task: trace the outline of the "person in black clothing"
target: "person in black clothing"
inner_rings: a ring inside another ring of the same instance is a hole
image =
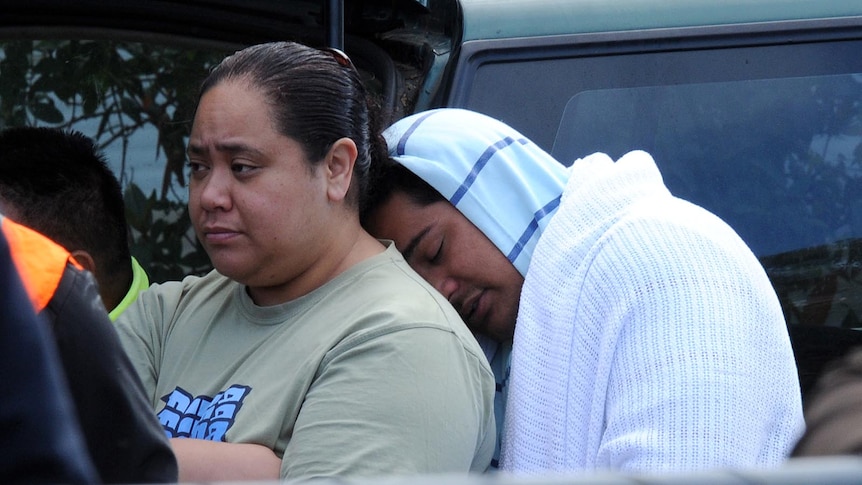
[[[85,448],[83,439],[50,332],[26,303],[27,297],[12,260],[4,234],[0,231],[0,380],[8,391],[0,401],[0,471],[0,483],[65,483],[76,484],[97,482],[97,475]]]
[[[8,242],[10,253],[36,312],[50,326],[89,456],[95,466],[99,481],[105,483],[145,483],[176,482],[178,478],[177,462],[169,443],[144,393],[142,384],[120,344],[118,335],[103,306],[93,276],[82,268],[63,247],[37,232],[0,215],[0,230]]]

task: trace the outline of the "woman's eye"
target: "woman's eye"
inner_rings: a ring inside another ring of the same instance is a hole
[[[201,171],[205,169],[204,165],[198,162],[189,160],[186,164],[190,172],[193,173]]]
[[[257,167],[254,167],[254,166],[242,163],[235,163],[231,165],[231,170],[236,173],[245,173],[250,171]]]

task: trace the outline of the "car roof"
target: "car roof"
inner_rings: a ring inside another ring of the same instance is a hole
[[[460,0],[464,23],[461,41],[570,34],[738,24],[810,19],[829,19],[862,15],[862,3],[858,0],[734,0],[726,1],[704,0]]]
[[[80,0],[73,2],[62,0],[23,1],[19,0],[0,0],[0,28],[23,29],[33,26],[42,28],[110,30],[120,35],[137,31],[143,33],[154,32],[191,39],[218,40],[227,43],[245,44],[273,40],[295,40],[312,44],[323,43],[329,12],[330,0],[148,0],[124,1]],[[427,15],[430,11],[426,0],[341,0],[339,14],[346,30],[351,28],[366,36],[391,28],[391,24],[377,19],[400,14],[410,17]],[[451,9],[457,0],[437,1],[440,9]],[[376,10],[365,5],[381,5]],[[357,21],[356,27],[349,24]]]

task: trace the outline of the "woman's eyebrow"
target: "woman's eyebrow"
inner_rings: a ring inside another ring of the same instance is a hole
[[[261,154],[260,150],[243,143],[235,142],[219,142],[214,145],[215,152],[225,152],[234,154],[239,153]],[[190,155],[203,155],[209,153],[209,147],[206,145],[200,145],[189,142],[187,149],[187,153]]]

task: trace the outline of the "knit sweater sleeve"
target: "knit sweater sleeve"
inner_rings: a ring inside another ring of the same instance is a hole
[[[778,464],[786,457],[801,428],[799,394],[794,363],[781,310],[768,279],[750,251],[722,223],[703,224],[711,215],[689,206],[689,217],[672,220],[661,218],[635,218],[621,225],[604,244],[586,278],[583,321],[600,331],[598,371],[607,372],[605,389],[599,384],[593,389],[594,404],[604,401],[605,413],[601,422],[594,418],[590,431],[597,467],[624,470],[664,471],[724,467],[747,467]]]
[[[802,430],[801,403],[792,351],[778,300],[757,258],[728,226],[707,211],[674,198],[651,203],[644,202],[608,227],[596,231],[597,236],[573,243],[577,230],[547,231],[530,268],[532,281],[524,287],[516,330],[503,450],[504,468],[511,471],[534,472],[606,469],[639,472],[683,471],[723,467],[748,467],[774,465],[784,459]]]

